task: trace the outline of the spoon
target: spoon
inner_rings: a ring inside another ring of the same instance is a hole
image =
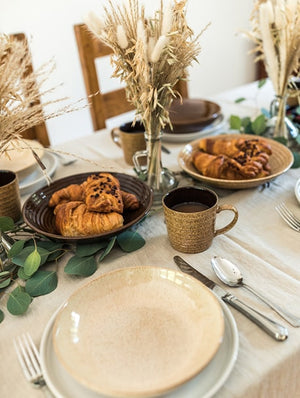
[[[243,287],[252,293],[276,312],[293,326],[296,327],[300,327],[300,319],[280,307],[276,304],[272,303],[269,299],[265,297],[256,291],[251,287],[243,282],[243,277],[241,272],[237,266],[228,260],[222,257],[214,256],[211,260],[212,267],[218,278],[224,283],[229,286],[234,287]]]

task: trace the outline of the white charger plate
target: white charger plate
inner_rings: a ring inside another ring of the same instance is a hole
[[[295,188],[295,195],[300,205],[300,178],[299,178],[296,183]]]
[[[230,311],[224,303],[220,300],[220,304],[223,310],[225,327],[222,344],[214,357],[208,365],[195,377],[190,381],[179,388],[164,396],[172,398],[200,398],[210,398],[223,386],[233,369],[237,358],[239,345],[239,338],[236,323]],[[60,363],[54,351],[52,335],[53,335],[53,328],[56,317],[60,309],[58,309],[53,315],[49,321],[45,329],[42,337],[40,349],[42,370],[46,382],[49,388],[56,398],[103,398],[105,397],[85,387],[72,378]]]
[[[219,132],[220,132],[220,130],[226,126],[226,122],[224,116],[225,115],[220,115],[220,117],[218,118],[211,124],[198,131],[186,133],[170,133],[164,132],[162,135],[162,141],[169,142],[179,143],[182,142],[187,142],[213,134]]]
[[[19,187],[21,195],[26,195],[31,193],[43,186],[47,184],[47,183],[41,169],[37,163],[34,170],[28,175],[24,178],[19,179]],[[57,157],[50,153],[45,151],[43,158],[42,156],[42,161],[46,168],[48,174],[51,178],[54,174],[58,165],[58,161]]]

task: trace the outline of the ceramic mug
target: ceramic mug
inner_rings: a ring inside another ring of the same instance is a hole
[[[163,206],[168,235],[171,244],[173,248],[181,252],[188,253],[197,253],[202,252],[209,248],[212,243],[214,237],[230,230],[236,223],[238,219],[238,210],[233,206],[228,204],[218,205],[218,195],[214,191],[205,188],[187,187],[179,187],[167,193],[163,199]],[[233,211],[234,215],[232,221],[227,225],[219,229],[215,229],[216,215],[225,210]]]
[[[7,170],[0,170],[0,216],[8,216],[12,218],[16,223],[21,217],[21,204],[20,197],[18,180],[16,175],[14,172]]]
[[[137,152],[142,151],[146,149],[146,144],[144,134],[144,127],[142,123],[136,122],[134,126],[132,126],[132,122],[129,122],[111,130],[111,137],[115,144],[116,144],[123,149],[124,157],[126,164],[133,165],[133,155]],[[146,161],[146,159],[143,160]]]

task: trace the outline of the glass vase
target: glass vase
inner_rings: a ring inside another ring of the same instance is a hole
[[[154,130],[150,132],[146,131],[145,130],[146,151],[142,151],[136,152],[133,158],[136,171],[139,177],[145,180],[147,184],[151,189],[153,193],[153,205],[157,207],[162,205],[162,198],[167,192],[176,187],[178,183],[173,173],[162,165],[161,150],[161,139],[162,135],[161,131],[156,131]],[[146,168],[141,165],[140,158],[147,156],[147,164]]]
[[[286,105],[287,101],[287,95],[281,96],[277,95],[271,103],[270,108],[270,120],[268,126],[267,135],[275,139],[282,139],[287,146],[291,148],[295,148],[299,147],[297,140],[299,133],[298,129],[286,115],[286,111],[287,107]]]

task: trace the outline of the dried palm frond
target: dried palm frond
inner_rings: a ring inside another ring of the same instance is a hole
[[[152,17],[146,18],[144,7],[139,5],[139,0],[129,0],[121,6],[114,6],[111,0],[108,0],[104,10],[104,18],[102,19],[92,13],[86,18],[86,23],[91,31],[102,41],[113,49],[112,63],[114,67],[113,77],[117,77],[126,84],[127,99],[136,107],[136,117],[141,119],[147,131],[156,134],[160,134],[161,129],[170,122],[168,109],[173,99],[177,94],[173,88],[180,80],[187,77],[187,69],[196,58],[201,50],[198,41],[198,36],[193,39],[193,32],[187,24],[185,7],[187,0],[173,0],[165,3],[161,0],[160,9],[156,11]]]

